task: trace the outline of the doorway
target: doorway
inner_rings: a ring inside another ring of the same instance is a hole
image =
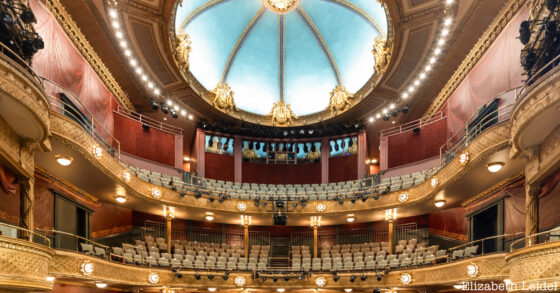
[[[490,205],[469,215],[468,214],[469,228],[469,240],[474,241],[484,239],[484,240],[473,244],[479,246],[477,253],[489,253],[503,251],[503,238],[491,238],[494,236],[498,236],[503,234],[503,199],[498,202]]]

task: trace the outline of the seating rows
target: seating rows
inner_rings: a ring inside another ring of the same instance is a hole
[[[135,245],[127,244],[123,244],[123,247],[112,247],[114,257],[121,259],[127,263],[152,266],[184,268],[193,269],[224,270],[264,270],[268,267],[270,250],[269,246],[252,245],[248,259],[244,257],[244,249],[237,246],[231,246],[227,244],[207,243],[176,241],[172,241],[172,253],[167,252],[167,245],[164,238],[156,238],[146,237],[144,241],[136,240]]]
[[[425,171],[382,179],[379,184],[373,184],[373,178],[361,180],[322,184],[286,184],[282,185],[270,184],[243,183],[201,178],[190,179],[191,182],[186,182],[180,177],[163,174],[145,169],[123,164],[127,168],[142,180],[178,191],[200,191],[206,193],[218,195],[225,195],[230,198],[247,199],[257,199],[268,200],[271,198],[281,200],[322,200],[351,199],[364,192],[374,192],[384,194],[388,192],[408,188],[421,183],[436,173],[440,167],[435,167]]]

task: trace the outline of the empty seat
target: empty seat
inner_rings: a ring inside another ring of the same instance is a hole
[[[85,243],[80,243],[81,248],[83,253],[90,255],[94,255],[95,251],[94,253],[93,245]]]
[[[463,257],[464,255],[464,250],[454,250],[452,256],[452,260],[455,260]]]
[[[473,256],[477,253],[478,247],[478,245],[474,245],[476,246],[470,246],[466,248],[464,253],[464,257],[469,257]]]

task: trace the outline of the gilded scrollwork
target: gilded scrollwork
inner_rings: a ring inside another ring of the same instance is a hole
[[[274,126],[278,125],[282,126],[287,125],[291,125],[297,117],[293,112],[291,108],[290,104],[286,104],[282,99],[278,103],[274,103],[272,109],[270,113],[272,125]]]
[[[221,110],[228,112],[237,111],[237,108],[234,101],[234,92],[227,83],[223,82],[219,82],[215,89],[211,91],[212,97],[212,102],[213,106]]]
[[[343,85],[337,85],[330,93],[330,102],[328,107],[332,113],[336,115],[339,111],[340,112],[347,110],[351,105],[350,101],[353,97],[353,95],[347,91]]]
[[[182,33],[176,36],[175,43],[175,47],[173,51],[175,58],[180,69],[184,71],[188,70],[189,66],[189,56],[192,49],[191,44],[190,36],[186,33]]]
[[[389,64],[391,57],[391,48],[390,44],[387,39],[381,36],[377,36],[375,39],[374,44],[372,51],[374,57],[375,63],[375,69],[378,74],[383,74],[387,68]]]

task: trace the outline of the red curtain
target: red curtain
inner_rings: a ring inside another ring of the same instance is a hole
[[[52,15],[49,10],[36,0],[32,0],[29,4],[37,19],[37,24],[33,25],[35,29],[43,39],[45,44],[45,48],[37,53],[33,59],[33,70],[40,76],[46,78],[55,82],[68,90],[78,97],[80,101],[88,111],[92,113],[96,120],[111,134],[113,133],[113,111],[118,105],[115,99],[106,87],[95,71],[69,38],[63,29]],[[46,85],[47,93],[56,94],[60,93],[61,91],[52,86]],[[101,135],[106,135],[100,128]]]
[[[455,90],[442,109],[446,111],[449,134],[453,134],[457,130],[463,127],[466,121],[483,105],[499,94],[522,85],[522,69],[520,63],[520,53],[523,46],[518,38],[520,22],[528,18],[529,12],[529,8],[524,8],[513,18],[464,79]],[[510,100],[501,103],[509,103],[514,102]]]
[[[348,155],[350,156],[345,156],[329,157],[329,175],[328,179],[329,183],[356,180],[358,179],[358,172],[357,168],[358,162],[358,155]]]
[[[460,207],[443,210],[445,211],[434,212],[429,215],[430,233],[464,241],[468,241],[467,228],[467,222],[465,209]]]

